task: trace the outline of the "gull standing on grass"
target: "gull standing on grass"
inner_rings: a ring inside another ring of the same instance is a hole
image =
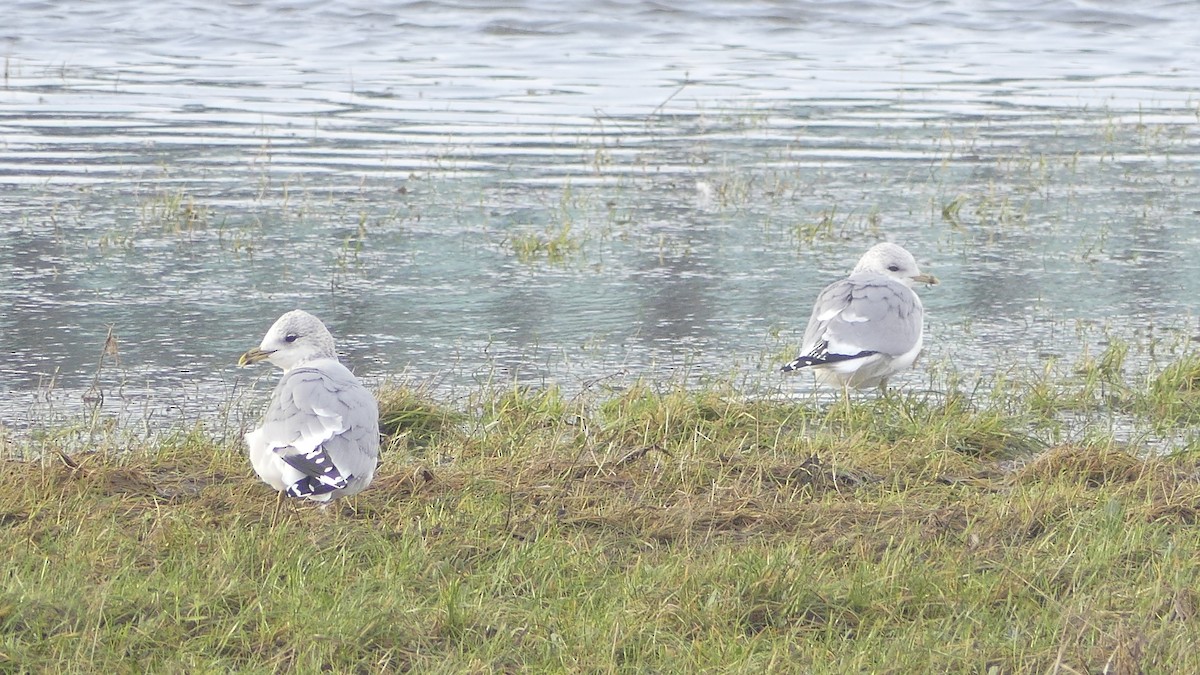
[[[284,314],[272,325],[259,346],[246,352],[238,361],[241,367],[267,360],[284,371],[275,389],[261,426],[245,435],[253,468],[261,479],[275,489],[292,497],[327,503],[334,498],[359,493],[370,483],[377,465],[379,452],[378,409],[375,398],[337,358],[333,337],[319,319],[303,311],[295,310]]]
[[[819,382],[863,389],[878,385],[884,391],[889,376],[912,366],[923,346],[923,305],[911,286],[918,283],[937,284],[938,280],[932,275],[921,273],[913,256],[898,244],[882,243],[874,246],[863,255],[849,276],[826,287],[817,297],[804,337],[800,356],[782,368],[783,373],[809,367]]]

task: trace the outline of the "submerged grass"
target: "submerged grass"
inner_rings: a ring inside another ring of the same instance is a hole
[[[1193,641],[1200,632],[1200,468],[1193,457],[1138,457],[1108,439],[1044,446],[1031,430],[1032,398],[991,392],[905,393],[830,402],[748,400],[723,384],[697,391],[641,383],[600,401],[567,396],[557,389],[481,392],[460,412],[421,392],[394,388],[380,394],[388,450],[372,487],[339,509],[282,503],[254,478],[240,448],[221,445],[200,429],[161,441],[153,452],[49,454],[44,462],[10,461],[2,466],[0,561],[0,668],[55,672],[316,671],[940,672],[1188,672],[1200,669]],[[1180,375],[1163,374],[1141,397],[1165,399],[1191,390]]]
[[[543,258],[552,263],[563,263],[580,250],[582,245],[580,239],[571,233],[571,223],[549,226],[544,232],[526,230],[511,234],[504,240],[520,261],[528,263]]]

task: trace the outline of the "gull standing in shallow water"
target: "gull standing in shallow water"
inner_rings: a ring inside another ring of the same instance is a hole
[[[333,337],[319,319],[303,311],[295,310],[284,314],[272,325],[259,346],[246,352],[238,361],[241,367],[267,360],[284,371],[274,392],[261,426],[245,435],[253,468],[264,482],[288,496],[326,503],[337,497],[353,495],[363,490],[372,480],[379,454],[378,409],[375,398],[337,358]]]
[[[877,386],[885,390],[887,377],[912,366],[923,346],[923,306],[912,286],[917,283],[938,284],[934,276],[921,273],[913,256],[901,246],[883,242],[867,250],[849,276],[826,287],[817,298],[804,337],[800,356],[781,368],[786,372],[810,367],[819,382],[862,389]]]

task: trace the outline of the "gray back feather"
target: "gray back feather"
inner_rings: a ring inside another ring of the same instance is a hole
[[[808,353],[821,341],[854,345],[861,351],[871,351],[893,356],[903,354],[914,347],[922,331],[923,308],[916,293],[895,279],[875,273],[859,273],[832,284],[823,290],[816,301],[803,341],[802,353]],[[835,312],[833,316],[822,321],[819,317]],[[865,320],[851,321],[847,318],[857,318]]]
[[[379,454],[378,408],[373,396],[347,368],[333,361],[324,361],[320,369],[302,366],[285,373],[276,387],[263,423],[266,438],[279,448],[291,446],[286,452],[305,452],[322,445],[342,475],[361,476],[373,472]]]

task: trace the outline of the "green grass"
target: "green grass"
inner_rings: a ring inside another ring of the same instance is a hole
[[[727,384],[696,390],[644,382],[604,398],[525,389],[478,392],[459,410],[421,392],[392,388],[380,393],[388,450],[372,487],[340,508],[276,503],[274,493],[255,479],[240,447],[220,444],[200,429],[139,447],[59,454],[50,435],[39,440],[47,459],[4,463],[0,499],[0,670],[72,672],[381,672],[611,671],[633,672],[1187,672],[1200,670],[1193,642],[1200,634],[1200,473],[1196,456],[1143,457],[1102,434],[1046,447],[1047,411],[1104,411],[1097,382],[1123,378],[1118,347],[1066,377],[933,393],[899,391],[830,402],[747,400]],[[1173,420],[1192,392],[1195,364],[1184,358],[1141,385],[1121,381],[1127,407],[1153,424],[1162,410]]]
[[[529,263],[543,258],[549,262],[559,264],[564,263],[580,250],[582,245],[580,239],[572,234],[570,222],[559,225],[551,225],[543,233],[526,229],[509,235],[505,241],[521,262]]]

